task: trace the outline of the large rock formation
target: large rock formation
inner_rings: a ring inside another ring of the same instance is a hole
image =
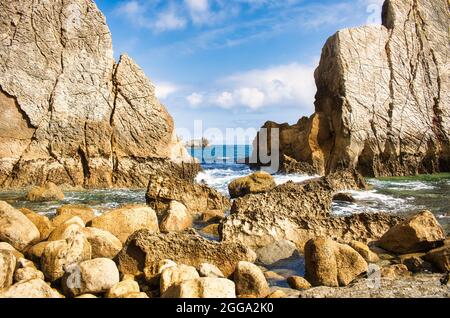
[[[328,39],[323,49],[320,64],[315,73],[317,90],[314,114],[309,118],[303,118],[293,126],[269,122],[262,128],[279,128],[281,154],[309,164],[319,173],[324,174],[343,167],[356,168],[366,176],[378,176],[405,175],[450,171],[450,98],[448,48],[449,8],[447,0],[386,0],[383,7],[383,26],[366,26],[339,31]]]
[[[16,187],[48,181],[73,186],[98,187],[146,187],[151,173],[190,176],[197,169],[197,165],[180,165],[181,162],[192,160],[175,135],[173,120],[164,107],[156,98],[154,88],[141,69],[127,56],[123,55],[118,63],[114,62],[111,35],[104,17],[91,0],[62,0],[47,2],[21,1],[1,1],[0,9],[0,187]]]

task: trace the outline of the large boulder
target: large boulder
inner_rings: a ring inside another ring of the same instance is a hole
[[[278,262],[278,261],[292,257],[297,252],[297,248],[295,244],[290,241],[286,240],[280,240],[268,245],[258,249],[256,252],[258,258],[258,262],[264,265],[271,265]]]
[[[84,229],[84,223],[81,218],[77,217],[73,217],[60,225],[54,229],[48,238],[48,241],[51,241],[64,240],[68,238],[76,233],[80,232],[83,227]]]
[[[135,206],[128,206],[113,210],[95,218],[90,223],[91,227],[101,229],[109,232],[118,238],[123,244],[130,235],[139,230],[146,229],[154,233],[158,233],[159,231],[158,219],[156,213],[151,207],[137,205]]]
[[[383,7],[382,25],[373,25],[341,30],[329,38],[323,48],[319,66],[315,72],[316,92],[315,113],[309,118],[304,118],[294,125],[281,125],[279,143],[280,153],[311,165],[321,174],[326,174],[344,167],[357,169],[367,176],[393,176],[450,171],[450,81],[448,62],[448,30],[450,26],[447,0],[386,0]],[[258,152],[257,142],[265,144],[260,133],[255,142],[253,158]]]
[[[147,279],[157,275],[160,261],[167,259],[172,260],[179,264],[184,264],[197,268],[203,263],[209,263],[218,267],[223,273],[227,277],[233,273],[238,262],[241,261],[255,261],[256,257],[255,253],[250,249],[239,243],[220,243],[207,240],[202,237],[192,230],[180,233],[156,234],[148,230],[139,230],[129,237],[122,250],[117,257],[119,269],[123,274],[139,275],[145,272]]]
[[[26,196],[26,200],[35,202],[52,201],[59,201],[64,200],[65,197],[63,192],[58,186],[51,182],[47,182],[41,186],[36,186],[30,189]]]
[[[16,266],[16,259],[12,252],[5,250],[0,250],[0,290],[4,288],[6,288],[12,285],[13,281],[14,273]]]
[[[187,209],[183,204],[176,201],[171,201],[167,210],[162,216],[162,220],[160,224],[160,230],[163,232],[179,232],[192,227],[193,222],[193,218],[190,213],[188,213]]]
[[[0,252],[1,250],[5,250],[11,252],[16,258],[17,259],[23,258],[24,256],[21,252],[17,251],[13,246],[8,243],[4,242],[0,242]]]
[[[362,256],[348,245],[340,244],[330,239],[318,238],[307,242],[305,246],[305,261],[306,279],[314,286],[329,286],[331,287],[346,286],[361,274],[367,271],[368,265]]]
[[[120,282],[119,282],[109,289],[106,295],[107,298],[127,298],[127,295],[140,293],[140,289],[139,285],[136,281],[128,279],[129,280],[124,280]]]
[[[83,233],[90,244],[92,249],[92,258],[107,258],[112,259],[119,253],[122,248],[122,244],[119,239],[109,232],[95,228],[91,227],[81,228],[81,233]]]
[[[450,246],[448,245],[429,251],[423,258],[430,263],[431,263],[440,271],[444,273],[449,272],[450,272]]]
[[[431,212],[427,211],[423,211],[394,226],[381,237],[378,243],[383,249],[396,253],[401,254],[420,252],[425,252],[440,245],[442,245],[446,237],[444,231]]]
[[[222,298],[220,299],[229,298],[236,298],[235,285],[233,281],[223,278],[216,278],[205,277],[201,278],[185,281],[179,284],[173,286],[161,297],[166,298]]]
[[[44,273],[47,279],[52,282],[61,278],[65,273],[66,268],[72,264],[91,259],[91,247],[85,236],[80,233],[76,233],[65,240],[54,241],[46,245],[42,253],[40,261],[41,269]]]
[[[227,210],[230,206],[229,200],[214,189],[210,188],[204,184],[199,184],[187,181],[180,178],[171,178],[160,176],[152,176],[150,179],[147,190],[146,197],[147,204],[154,208],[157,211],[166,211],[171,201],[176,201],[183,204],[191,215],[199,215],[210,210]]]
[[[349,246],[359,253],[368,263],[376,263],[380,260],[379,259],[378,255],[372,251],[371,252],[370,248],[365,244],[355,240],[348,243]]]
[[[163,295],[171,286],[176,285],[188,280],[196,279],[200,277],[195,267],[185,265],[181,265],[173,266],[165,269],[161,272],[160,281],[160,294]]]
[[[0,240],[8,243],[21,252],[34,243],[40,240],[41,234],[37,228],[23,213],[9,205],[9,204],[0,200]]]
[[[276,184],[273,177],[268,173],[262,171],[260,172],[256,172],[248,176],[236,179],[231,182],[228,186],[229,193],[232,199],[244,196],[248,194],[262,193],[271,190],[276,187]]]
[[[115,286],[120,280],[119,272],[114,261],[104,258],[96,258],[98,259],[87,260],[68,267],[65,275],[62,280],[63,289],[65,293],[71,296],[77,296],[83,294],[94,294],[105,293]]]
[[[50,222],[49,218],[43,215],[37,213],[28,209],[22,208],[24,209],[19,209],[36,227],[39,231],[41,235],[40,238],[41,241],[47,240],[50,234],[54,229],[55,228],[51,221]]]
[[[39,184],[49,181],[59,185],[64,184],[76,187],[102,188],[117,187],[145,187],[151,174],[175,175],[191,179],[199,168],[176,137],[173,119],[156,97],[155,88],[138,65],[126,55],[121,56],[117,63],[114,59],[111,35],[105,18],[92,0],[70,0],[62,2],[36,3],[31,0],[24,0],[20,2],[0,2],[0,26],[3,44],[0,48],[0,141],[0,185],[7,187],[19,187]]]
[[[244,261],[240,261],[237,265],[234,275],[234,279],[236,286],[236,291],[239,297],[250,297],[263,298],[267,296],[270,292],[269,286],[265,277],[262,271],[259,267],[254,264]]]
[[[0,298],[63,298],[63,296],[56,290],[50,287],[51,286],[41,279],[33,279],[19,282],[13,285],[6,289],[0,291]]]
[[[70,204],[66,205],[57,208],[56,213],[56,217],[52,221],[54,226],[58,226],[62,223],[73,217],[80,217],[85,224],[92,220],[95,216],[94,210],[90,207],[85,205]]]

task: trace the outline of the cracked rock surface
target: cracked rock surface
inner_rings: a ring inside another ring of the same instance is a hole
[[[450,170],[450,102],[448,42],[449,38],[449,6],[447,0],[386,0],[383,7],[383,24],[379,26],[366,26],[339,31],[328,39],[323,49],[320,64],[315,73],[317,90],[314,114],[309,118],[303,118],[295,125],[268,123],[262,128],[280,128],[280,153],[309,164],[318,172],[324,174],[343,168],[356,168],[365,176],[413,175],[419,173],[432,173]]]
[[[48,181],[71,186],[98,187],[145,187],[151,172],[179,174],[178,163],[191,160],[174,133],[173,119],[162,104],[156,99],[154,87],[141,69],[126,54],[116,63],[113,57],[111,34],[103,16],[94,3],[88,0],[60,0],[52,1],[20,0],[16,1],[1,1],[0,7],[0,187],[19,187]]]

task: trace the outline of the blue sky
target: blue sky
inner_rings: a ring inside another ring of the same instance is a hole
[[[322,1],[300,0],[94,0],[105,15],[113,36],[114,53],[117,59],[123,52],[129,54],[144,70],[156,87],[157,94],[174,118],[176,125],[185,139],[189,138],[187,131],[194,131],[194,120],[202,120],[204,129],[215,128],[225,133],[227,128],[257,129],[267,120],[294,123],[302,116],[312,114],[315,90],[313,74],[318,64],[322,47],[328,37],[339,29],[380,22],[382,0],[326,0]],[[210,135],[215,143],[222,143],[217,137]]]

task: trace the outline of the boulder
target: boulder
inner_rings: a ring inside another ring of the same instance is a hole
[[[124,280],[120,282],[119,282],[109,289],[109,290],[106,295],[107,298],[122,298],[127,295],[136,293],[140,293],[140,290],[139,285],[136,281],[132,280]]]
[[[63,298],[63,296],[56,290],[50,287],[44,280],[40,279],[33,279],[19,282],[13,285],[6,289],[0,291],[0,298]]]
[[[224,211],[220,210],[209,210],[207,211],[202,213],[201,219],[203,222],[207,222],[216,223],[221,221],[225,216],[225,215]]]
[[[84,227],[84,222],[78,217],[73,217],[60,225],[54,229],[48,238],[48,241],[53,241],[64,240],[77,233],[81,232],[81,231]]]
[[[221,271],[217,266],[207,263],[202,263],[201,265],[200,263],[199,269],[198,271],[201,277],[206,277],[221,278],[225,278],[225,277]]]
[[[380,260],[377,254],[371,251],[369,247],[365,244],[361,242],[353,240],[348,245],[356,251],[369,263],[376,263]]]
[[[333,196],[333,201],[349,202],[351,203],[355,202],[355,200],[353,196],[351,194],[347,193],[338,193]]]
[[[26,254],[27,258],[31,260],[36,263],[40,263],[40,260],[43,253],[45,249],[48,245],[52,243],[53,242],[45,241],[34,245],[28,249],[27,248]]]
[[[289,258],[293,256],[297,252],[297,248],[295,244],[290,241],[286,240],[280,240],[258,249],[256,252],[258,262],[264,265],[271,265],[281,260]]]
[[[146,188],[150,174],[179,176],[188,179],[194,178],[200,168],[176,136],[173,119],[157,98],[154,87],[140,67],[127,55],[121,56],[119,62],[114,59],[111,34],[104,16],[93,1],[84,0],[52,1],[43,5],[37,5],[31,0],[19,2],[2,2],[0,6],[0,23],[2,31],[2,41],[8,44],[0,47],[0,103],[2,111],[0,115],[0,137],[2,141],[0,149],[0,183],[4,187],[21,187],[50,181],[60,185],[89,188]],[[17,23],[19,17],[23,17],[21,23]]]
[[[17,210],[5,202],[0,201],[0,241],[6,242],[10,244],[19,251],[22,252],[27,248],[40,240],[41,234],[35,225],[21,212]]]
[[[95,259],[83,261],[68,267],[67,271],[62,280],[63,289],[65,293],[72,296],[76,296],[87,293],[94,294],[104,293],[108,291],[120,281],[119,272],[115,264],[112,260],[104,258]]]
[[[91,227],[92,227],[107,231],[116,236],[123,244],[130,235],[139,230],[146,229],[154,233],[159,233],[159,228],[157,216],[155,212],[151,207],[137,205],[135,206],[129,206],[113,210],[95,218],[91,222]]]
[[[425,252],[431,249],[442,245],[446,237],[444,231],[437,221],[432,213],[428,211],[423,211],[394,226],[381,237],[378,243],[381,248],[395,253],[402,254],[421,252]]]
[[[92,249],[92,258],[107,258],[111,259],[115,258],[122,248],[122,244],[118,238],[113,235],[109,232],[99,229],[91,227],[81,228],[81,233],[83,233],[90,244]]]
[[[236,292],[240,297],[245,296],[253,296],[259,298],[265,297],[270,293],[269,286],[265,277],[263,273],[259,267],[251,263],[242,261],[237,265],[234,275],[234,279],[236,286]]]
[[[20,209],[20,210],[36,227],[39,231],[41,235],[40,236],[40,240],[42,241],[47,240],[50,234],[54,229],[55,228],[49,218],[45,216],[32,211],[27,209]]]
[[[34,202],[57,201],[62,201],[65,197],[63,192],[58,186],[51,182],[47,182],[41,186],[36,186],[32,188],[26,195],[26,200]]]
[[[16,265],[16,259],[12,252],[10,251],[4,250],[0,250],[0,290],[4,288],[6,288],[12,285],[13,281],[14,273]]]
[[[287,295],[284,291],[280,290],[276,290],[272,292],[266,297],[269,298],[277,299],[282,298],[286,298],[287,296]]]
[[[192,227],[193,220],[192,216],[188,213],[187,209],[183,204],[176,201],[171,201],[169,205],[168,210],[163,214],[161,223],[160,224],[160,228],[161,232],[179,232]]]
[[[299,276],[292,276],[287,279],[288,286],[289,285],[292,289],[299,290],[304,290],[308,289],[312,287],[310,283],[304,278]]]
[[[185,281],[190,280],[196,279],[200,277],[197,271],[194,267],[191,266],[181,265],[171,267],[167,268],[162,271],[160,279],[160,294],[163,295],[171,286],[180,284]]]
[[[206,234],[218,237],[219,235],[219,224],[210,224],[204,227],[200,230],[201,232]]]
[[[276,184],[273,177],[267,172],[259,171],[261,172],[256,172],[248,176],[236,179],[231,182],[228,186],[229,194],[232,199],[245,196],[245,195],[250,194],[261,193],[269,191],[276,187]]]
[[[76,233],[65,240],[51,242],[45,247],[40,259],[41,269],[45,275],[46,278],[52,282],[56,281],[65,274],[65,269],[72,264],[91,259],[91,246],[83,234],[79,233]]]
[[[421,253],[416,253],[412,254],[404,254],[399,256],[397,261],[401,264],[405,265],[407,267],[408,271],[415,273],[422,272],[432,272],[433,270],[433,266],[432,264],[428,262],[423,260],[423,256],[425,256],[425,254]]]
[[[396,265],[392,265],[385,267],[383,267],[380,272],[382,278],[390,280],[393,280],[398,279],[402,277],[406,277],[411,276],[411,274],[408,270],[407,266],[403,264],[394,264]]]
[[[92,220],[95,216],[94,210],[90,207],[86,205],[78,204],[71,204],[67,205],[60,206],[56,211],[56,217],[52,220],[54,225],[57,226],[69,219],[73,217],[79,217],[83,220],[84,224],[85,224]]]
[[[206,262],[217,266],[223,273],[227,277],[234,272],[236,266],[239,261],[254,261],[256,257],[255,253],[250,249],[238,243],[220,243],[207,240],[202,237],[192,230],[181,233],[156,234],[148,230],[140,230],[131,235],[117,257],[119,269],[123,274],[130,274],[135,276],[143,273],[145,268],[147,278],[158,275],[159,265],[161,260],[171,259],[177,263],[191,266],[198,268],[201,264]]]
[[[229,298],[236,298],[235,285],[233,281],[223,278],[216,278],[205,277],[192,280],[185,281],[180,284],[172,286],[162,297],[165,298],[222,298],[220,299]]]
[[[150,178],[147,190],[146,197],[147,204],[154,208],[157,211],[166,211],[171,201],[176,201],[183,204],[191,215],[196,216],[211,210],[219,210],[224,211],[230,208],[230,201],[214,189],[210,188],[204,184],[193,183],[179,178],[170,178],[159,176],[154,176]]]
[[[24,256],[21,252],[17,251],[13,246],[8,243],[4,242],[0,242],[0,251],[4,250],[12,252],[12,253],[16,258],[17,259],[23,258]]]
[[[269,127],[279,128],[279,152],[314,167],[319,174],[325,175],[342,168],[355,168],[368,177],[412,175],[450,171],[450,103],[448,67],[448,49],[446,45],[450,23],[448,17],[448,1],[389,0],[384,3],[382,14],[382,25],[368,25],[339,31],[329,38],[323,48],[319,65],[315,72],[315,80],[317,88],[314,114],[308,118],[303,118],[295,125],[267,123],[263,126],[268,134],[259,133],[254,143],[252,159],[265,150],[258,147],[258,143],[271,145],[264,136],[270,136]]]
[[[144,292],[140,292],[138,293],[130,293],[122,296],[121,298],[132,298],[145,299],[150,297]]]
[[[442,247],[429,251],[424,257],[425,260],[431,263],[440,271],[444,273],[449,272],[450,270],[450,246],[447,245]]]
[[[14,281],[15,283],[23,281],[31,280],[36,279],[44,280],[45,278],[43,273],[37,269],[32,267],[26,267],[22,268],[17,268],[14,274]]]
[[[306,279],[314,286],[329,286],[331,287],[346,286],[363,273],[367,272],[368,265],[362,256],[352,248],[350,246],[338,243],[330,239],[322,238],[317,238],[307,242],[305,246],[305,261]]]

